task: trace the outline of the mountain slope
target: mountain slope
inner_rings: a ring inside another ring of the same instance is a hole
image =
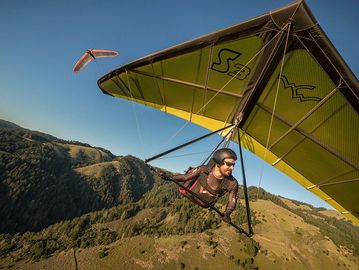
[[[59,221],[76,217],[94,211],[115,206],[120,203],[126,203],[138,200],[146,191],[150,189],[153,182],[153,177],[150,171],[144,164],[140,165],[139,160],[133,157],[116,157],[106,150],[72,142],[65,142],[49,135],[40,135],[35,132],[20,128],[15,125],[8,124],[0,129],[0,217],[0,232],[11,233],[30,231],[38,231]]]
[[[201,233],[182,233],[162,235],[149,233],[141,229],[128,235],[123,235],[111,243],[98,244],[91,247],[82,247],[55,253],[55,255],[38,261],[21,260],[15,264],[18,268],[35,269],[103,269],[141,269],[252,269],[359,269],[359,257],[347,248],[338,246],[329,238],[322,235],[319,228],[305,222],[301,217],[271,201],[261,199],[252,203],[252,207],[259,222],[255,227],[254,241],[244,236],[239,235],[234,229],[225,224],[220,224],[214,229],[205,230]],[[105,227],[113,232],[121,232],[123,227],[143,222],[147,218],[156,217],[156,208],[151,208],[147,210],[141,210],[132,216],[107,222],[92,224],[90,227],[105,231]],[[2,265],[6,266],[10,264],[9,256],[2,260]],[[14,252],[13,257],[18,253]],[[259,251],[255,247],[260,247]]]
[[[359,269],[359,228],[339,216],[337,212],[314,207],[308,204],[276,196],[253,187],[249,188],[249,198],[255,198],[258,193],[260,199],[251,201],[252,216],[255,234],[252,238],[245,237],[226,224],[220,222],[215,213],[198,207],[179,195],[177,188],[173,183],[164,181],[151,173],[143,161],[131,156],[116,157],[107,150],[82,143],[64,141],[46,134],[35,133],[7,123],[2,125],[0,120],[0,238],[0,268],[39,269],[240,269]],[[246,229],[246,215],[242,201],[231,217],[234,222]],[[220,209],[224,210],[227,198],[221,198],[217,204]]]

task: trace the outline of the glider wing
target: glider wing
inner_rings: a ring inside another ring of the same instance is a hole
[[[94,58],[98,58],[113,57],[118,56],[118,52],[114,51],[106,50],[91,50],[91,53],[96,57]]]
[[[147,105],[190,121],[213,131],[239,120],[242,134],[242,145],[269,163],[330,204],[359,225],[359,115],[359,82],[322,30],[304,1],[300,1],[253,19],[228,28],[167,49],[140,59],[119,68],[99,79],[98,84],[101,90],[107,94]]]
[[[114,57],[118,55],[118,52],[114,51],[106,50],[92,50],[88,49],[80,59],[78,60],[73,69],[73,72],[78,72],[84,68],[90,61],[97,58]]]

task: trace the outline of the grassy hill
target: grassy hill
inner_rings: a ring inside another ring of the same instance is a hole
[[[111,221],[102,220],[102,222],[94,223],[89,226],[92,230],[115,232],[119,235],[113,242],[101,243],[86,247],[74,247],[54,253],[38,259],[20,257],[21,251],[15,251],[2,258],[1,264],[4,268],[12,265],[21,269],[185,269],[299,269],[359,269],[359,258],[349,249],[343,246],[337,246],[329,237],[322,235],[319,228],[303,221],[301,217],[271,201],[261,199],[252,203],[252,208],[258,221],[255,227],[255,234],[252,240],[238,233],[226,224],[218,224],[215,229],[207,229],[199,233],[150,233],[142,229],[128,234],[122,233],[130,224],[138,224],[149,218],[156,216],[157,210],[153,208],[140,210],[135,214],[126,218],[116,218]],[[56,239],[56,233],[61,230],[60,225],[55,225],[41,233],[42,236],[49,235]],[[167,216],[161,221],[171,228],[173,224]],[[106,212],[97,212],[102,216],[110,215],[111,209]],[[32,235],[32,240],[41,235]],[[13,260],[18,257],[18,261]]]
[[[116,157],[107,150],[82,143],[64,141],[48,135],[23,129],[9,122],[0,122],[0,269],[207,269],[359,269],[359,228],[354,226],[335,211],[317,208],[307,204],[273,195],[261,189],[258,200],[254,200],[258,190],[250,186],[249,193],[255,235],[251,238],[239,234],[232,227],[222,223],[214,213],[192,204],[178,194],[176,186],[172,183],[163,181],[153,174],[142,161],[132,156]],[[232,216],[235,223],[246,229],[245,212],[242,201]],[[220,209],[225,207],[226,198],[222,198],[217,205]]]

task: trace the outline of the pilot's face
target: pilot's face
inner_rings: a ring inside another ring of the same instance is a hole
[[[220,171],[223,176],[229,176],[231,175],[235,165],[235,161],[237,160],[231,158],[228,158],[224,159],[223,163],[219,168]]]

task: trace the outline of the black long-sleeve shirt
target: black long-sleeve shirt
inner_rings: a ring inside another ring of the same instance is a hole
[[[216,178],[212,172],[209,172],[207,179],[206,177],[206,182],[210,189],[216,193],[220,194],[224,194],[225,192],[229,193],[227,206],[226,209],[226,214],[230,214],[235,209],[237,202],[238,185],[237,181],[233,176],[222,178],[223,179]],[[173,175],[173,179],[179,182],[185,182],[193,180],[199,178],[200,174],[207,170],[207,166],[201,166],[190,170],[187,174],[183,174]],[[201,194],[205,194],[209,196],[215,196],[203,186],[201,186],[198,192]]]

